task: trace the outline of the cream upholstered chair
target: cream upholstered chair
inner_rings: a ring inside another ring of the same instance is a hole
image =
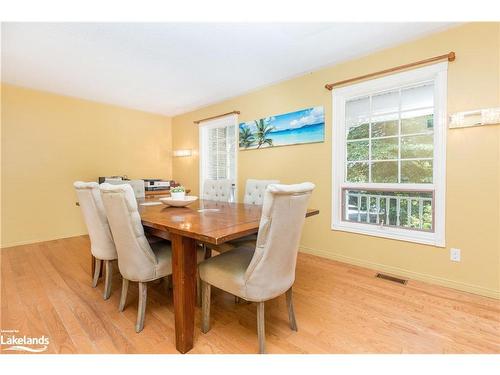
[[[246,184],[244,198],[244,204],[262,205],[264,199],[266,187],[271,184],[279,184],[280,180],[267,180],[247,179]],[[257,234],[253,234],[248,236],[218,245],[205,245],[210,249],[222,253],[233,249],[239,246],[246,246],[255,247],[255,243],[257,239]]]
[[[247,204],[262,205],[264,200],[265,191],[268,185],[273,184],[278,184],[281,182],[278,180],[267,180],[247,179],[245,188],[244,203]]]
[[[95,273],[94,271],[92,286],[96,288],[103,263],[105,264],[105,284],[103,296],[105,300],[109,298],[111,289],[112,271],[112,261],[117,259],[117,253],[111,232],[108,223],[101,197],[98,183],[94,182],[85,182],[77,181],[74,184],[78,199],[89,234],[91,245],[91,252],[95,259]]]
[[[135,329],[137,333],[143,330],[147,296],[147,282],[163,278],[172,274],[171,244],[167,241],[162,241],[150,244],[145,235],[133,190],[129,184],[115,185],[103,183],[100,188],[108,220],[114,239],[118,255],[118,266],[123,279],[122,289],[119,310],[124,311],[128,289],[129,281],[139,282],[139,296],[137,320]],[[204,254],[201,248],[198,254],[198,261],[203,260]]]
[[[231,180],[227,179],[213,180],[215,179],[208,179],[203,182],[202,197],[203,200],[208,200],[224,202],[228,202],[231,200],[232,184]],[[203,243],[199,243],[205,253],[207,258],[211,256],[211,252],[212,246],[208,246]],[[198,294],[197,298],[199,302],[202,296]]]
[[[244,204],[263,205],[264,198],[266,189],[268,185],[273,184],[278,184],[281,182],[278,180],[265,180],[247,179],[246,183],[244,199]],[[255,243],[257,239],[257,234],[253,234],[230,242],[228,243],[234,246],[250,245],[255,248]]]
[[[292,300],[292,288],[295,278],[295,271],[298,248],[309,199],[315,184],[307,183],[292,185],[269,185],[266,189],[257,242],[255,249],[240,247],[207,260],[199,265],[199,272],[202,284],[202,330],[205,334],[210,328],[209,320],[210,308],[210,294],[212,285],[248,301],[258,302],[257,317],[259,348],[260,353],[265,353],[264,302],[286,293],[286,297],[291,328],[297,331]]]
[[[138,180],[140,179],[132,180],[117,180],[112,179],[108,180],[105,180],[104,183],[108,183],[114,185],[128,184],[132,187],[134,194],[136,198],[145,198],[145,187],[144,180]]]
[[[231,198],[232,184],[231,180],[226,179],[216,180],[208,179],[204,181],[203,188],[203,193],[202,198],[205,200],[219,201],[226,202],[230,201]]]

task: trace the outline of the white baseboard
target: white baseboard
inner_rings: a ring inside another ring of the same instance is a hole
[[[303,246],[300,246],[300,251],[317,256],[363,267],[375,270],[392,274],[398,276],[451,288],[496,299],[500,299],[500,290],[496,290],[482,287],[477,285],[464,283],[427,274],[415,272],[397,267],[391,266],[354,258],[348,257],[323,250],[315,249]]]

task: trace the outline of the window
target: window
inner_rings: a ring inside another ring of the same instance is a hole
[[[442,246],[444,241],[446,109],[447,63],[442,63],[352,85],[333,90],[333,194],[332,229]]]
[[[238,128],[236,115],[230,115],[215,119],[200,122],[200,138],[200,190],[203,190],[203,182],[207,179],[230,179],[233,184],[232,200],[234,201],[236,196],[236,176],[237,154],[237,132]]]

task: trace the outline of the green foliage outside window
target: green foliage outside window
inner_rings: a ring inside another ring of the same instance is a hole
[[[346,149],[347,155],[347,182],[408,183],[432,183],[433,160],[406,160],[404,159],[433,158],[433,114],[401,120],[401,134],[400,136],[396,120],[385,121],[371,124],[371,159],[369,158],[370,154],[369,136],[370,128],[368,122],[348,129]],[[398,170],[397,161],[399,154],[401,158],[400,175],[398,179]],[[371,163],[372,180],[369,182],[369,159]],[[396,160],[391,162],[385,160]]]

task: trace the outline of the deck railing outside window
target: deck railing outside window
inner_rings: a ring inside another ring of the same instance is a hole
[[[343,189],[343,200],[344,204],[343,217],[346,221],[404,228],[416,230],[414,229],[433,232],[433,196],[432,192],[421,191],[407,192],[388,192],[372,190],[363,190]]]

